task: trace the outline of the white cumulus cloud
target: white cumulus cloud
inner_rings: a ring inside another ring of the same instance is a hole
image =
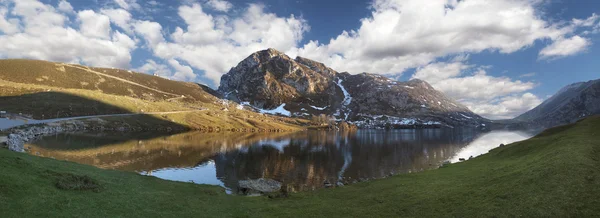
[[[398,74],[408,69],[426,65],[439,57],[461,53],[476,53],[484,51],[511,53],[532,45],[537,41],[545,39],[554,40],[574,31],[574,25],[561,25],[550,23],[542,19],[535,10],[540,1],[514,0],[475,0],[451,1],[394,0],[375,0],[372,5],[371,17],[363,18],[358,29],[345,31],[338,36],[325,43],[312,41],[292,53],[322,61],[334,68],[352,73],[368,72],[386,74]]]
[[[187,66],[188,65],[183,65],[178,61],[174,59],[170,59],[168,62],[175,70],[175,74],[170,77],[176,80],[187,81],[192,81],[195,79],[196,75],[191,67]]]
[[[499,98],[496,102],[490,103],[480,103],[482,102],[466,103],[472,111],[482,116],[494,119],[510,119],[520,115],[525,112],[532,109],[542,103],[542,99],[531,93],[525,93],[521,94],[518,94],[506,96]]]
[[[10,19],[7,19],[7,14],[8,10],[5,8],[0,8],[0,33],[8,34],[12,34],[18,32],[20,27],[20,22],[19,20],[14,18]]]
[[[208,6],[215,10],[223,12],[228,12],[233,6],[234,5],[229,2],[224,0],[208,0],[206,3]]]
[[[156,57],[169,61],[175,59],[180,63],[184,63],[194,68],[204,71],[204,77],[218,84],[221,76],[243,59],[252,53],[270,47],[285,51],[295,48],[301,40],[304,32],[309,28],[305,20],[291,15],[287,17],[280,17],[273,13],[264,12],[264,6],[259,4],[250,4],[238,17],[215,16],[205,12],[200,4],[181,5],[178,10],[178,14],[185,22],[182,26],[178,27],[170,34],[163,35],[164,30],[160,23],[145,21],[135,21],[134,26],[135,31],[146,41],[147,45]],[[180,78],[192,79],[192,77],[182,77]]]
[[[68,13],[69,14],[74,13],[74,9],[70,3],[65,0],[61,0],[58,5],[58,10],[62,12]]]
[[[104,39],[109,39],[111,31],[110,20],[108,16],[100,14],[98,14],[91,10],[80,11],[77,15],[78,19],[81,23],[80,24],[80,31],[84,36],[101,38]]]
[[[131,53],[136,47],[136,42],[131,37],[118,31],[111,30],[108,17],[92,11],[81,11],[77,13],[79,28],[68,25],[69,18],[64,11],[66,3],[60,2],[57,7],[34,0],[11,0],[2,2],[14,5],[10,12],[14,17],[8,21],[16,27],[10,28],[4,28],[0,19],[0,27],[4,33],[0,38],[0,58],[26,58],[85,64],[102,67],[110,67],[129,68],[131,59]],[[7,6],[0,3],[0,11],[7,11]]]
[[[412,78],[421,79],[427,81],[436,89],[443,92],[450,97],[455,99],[464,104],[474,112],[484,117],[492,119],[503,119],[512,118],[540,104],[541,100],[536,96],[528,91],[534,88],[537,84],[512,79],[508,77],[496,77],[487,74],[486,67],[479,67],[464,63],[465,59],[448,62],[436,62],[420,68],[413,74]]]
[[[574,36],[570,38],[561,38],[555,41],[551,44],[544,48],[539,52],[540,59],[552,59],[557,58],[574,55],[579,53],[585,51],[591,43],[588,39],[578,36]]]
[[[113,23],[124,31],[130,34],[133,33],[132,26],[130,22],[132,19],[132,15],[127,11],[123,9],[103,9],[102,8],[101,13],[109,17],[111,22]]]
[[[114,2],[122,8],[126,10],[137,9],[141,9],[141,7],[137,2],[136,0],[114,0]]]

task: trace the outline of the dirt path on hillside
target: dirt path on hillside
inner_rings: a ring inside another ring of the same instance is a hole
[[[186,98],[184,97],[180,97],[181,95],[166,92],[156,89],[137,83],[118,77],[95,71],[85,67],[82,67],[70,64],[61,64],[62,66],[66,66],[83,70],[92,73],[121,81],[130,84],[141,87],[147,89],[164,94],[175,96],[179,96],[175,98]]]
[[[182,95],[183,96],[167,99],[166,100],[167,102],[171,102],[172,101],[186,98],[186,97]]]
[[[8,129],[20,126],[34,124],[43,124],[64,121],[82,119],[98,118],[109,117],[132,116],[139,115],[163,115],[181,113],[186,113],[204,111],[202,110],[186,110],[184,111],[157,112],[134,113],[120,114],[94,115],[90,116],[69,117],[43,120],[36,120],[23,118],[13,119],[0,119],[0,130],[4,129]]]

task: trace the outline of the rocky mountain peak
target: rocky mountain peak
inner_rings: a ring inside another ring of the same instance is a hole
[[[309,68],[314,71],[319,73],[325,76],[335,76],[338,72],[326,66],[325,64],[309,59],[298,56],[299,57],[296,57],[295,61]]]
[[[301,101],[311,95],[311,100],[323,104],[327,96],[313,97],[319,94],[332,93],[336,87],[333,81],[334,77],[337,72],[327,67],[323,64],[307,59],[302,58],[292,59],[283,53],[273,49],[266,49],[252,54],[237,65],[221,78],[221,85],[218,90],[227,98],[241,102],[245,102],[258,108],[265,109],[270,109],[278,107],[285,103],[289,106],[292,101]]]
[[[418,87],[428,89],[434,89],[429,83],[423,80],[419,79],[410,79],[412,80],[408,81],[408,85],[415,87]]]
[[[308,118],[315,115],[330,115],[339,120],[350,121],[369,126],[380,126],[386,123],[396,125],[479,125],[484,119],[472,112],[466,107],[443,95],[426,82],[421,80],[412,80],[408,82],[400,82],[381,75],[365,73],[354,75],[344,72],[340,73],[322,63],[303,57],[290,58],[286,55],[274,49],[267,49],[252,54],[222,77],[219,92],[229,99],[262,111],[276,110],[283,111],[292,116]]]
[[[268,57],[269,59],[278,58],[282,58],[289,59],[291,58],[284,53],[272,48],[268,48],[268,49],[256,52],[257,53],[253,53],[262,57]]]
[[[260,63],[265,63],[275,58],[279,58],[287,60],[290,60],[291,58],[283,53],[279,51],[272,48],[267,49],[259,51],[252,54],[242,61],[235,67],[233,68],[250,68],[255,66],[259,64]]]

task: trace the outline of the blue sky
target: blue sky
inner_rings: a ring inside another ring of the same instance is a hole
[[[273,47],[293,57],[298,55],[322,62],[337,70],[353,73],[369,72],[381,74],[400,80],[416,78],[426,80],[437,89],[458,100],[475,112],[490,118],[511,118],[535,106],[562,87],[571,83],[600,78],[599,65],[600,2],[592,0],[561,1],[557,0],[430,0],[351,0],[342,2],[329,0],[158,0],[152,1],[130,0],[0,0],[0,58],[26,58],[78,63],[96,66],[128,68],[177,80],[198,82],[217,87],[220,76],[252,52]]]

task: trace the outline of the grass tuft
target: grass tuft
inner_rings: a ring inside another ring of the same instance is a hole
[[[98,192],[102,191],[102,186],[94,179],[86,175],[77,175],[64,173],[62,174],[58,174],[58,178],[55,184],[56,188],[63,190],[88,191]]]

